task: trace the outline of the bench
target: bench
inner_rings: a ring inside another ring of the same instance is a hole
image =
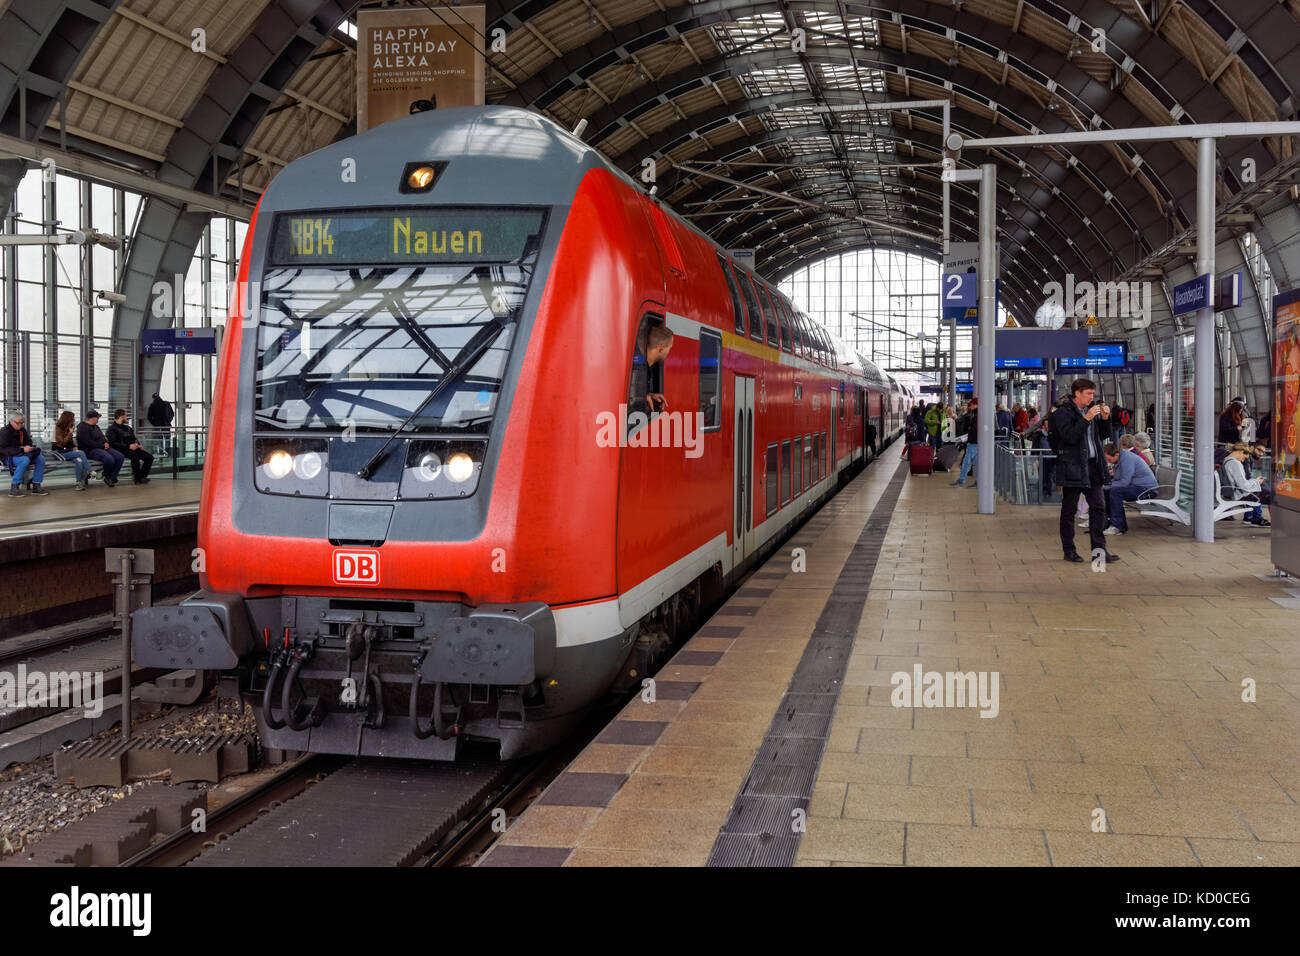
[[[1219,468],[1215,468],[1214,475],[1215,503],[1214,518],[1216,522],[1221,519],[1246,514],[1254,510],[1261,503],[1253,493],[1249,493],[1238,499],[1225,499],[1222,495],[1222,487]]]
[[[1191,515],[1179,504],[1181,477],[1181,472],[1159,465],[1154,472],[1159,485],[1140,494],[1138,498],[1125,505],[1135,507],[1142,516],[1160,518],[1176,521],[1186,526],[1190,526],[1192,521]]]
[[[45,472],[47,476],[52,473],[67,471],[75,473],[75,461],[55,459],[52,452],[42,449],[45,461]],[[13,469],[8,459],[0,459],[0,471],[11,477],[13,473]],[[102,472],[102,462],[88,458],[87,463],[91,473]],[[29,464],[24,476],[24,484],[30,484],[33,470]]]

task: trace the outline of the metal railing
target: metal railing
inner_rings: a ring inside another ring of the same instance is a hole
[[[1055,461],[1055,456],[1050,449],[1034,449],[1026,446],[1021,438],[1013,435],[1011,446],[995,442],[994,478],[995,491],[1007,503],[1015,505],[1039,505],[1044,502],[1045,492],[1050,493],[1050,489],[1044,489],[1044,473]]]
[[[136,429],[136,435],[147,451],[154,455],[153,469],[155,474],[170,470],[173,478],[185,477],[196,477],[201,474],[206,453],[206,429],[189,427],[181,429],[170,427],[143,426]]]

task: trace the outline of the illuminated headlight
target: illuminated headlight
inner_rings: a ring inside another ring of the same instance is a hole
[[[408,175],[407,182],[408,187],[413,190],[421,191],[429,187],[433,180],[434,176],[434,171],[432,167],[428,166],[419,166]]]
[[[442,471],[442,462],[438,455],[432,452],[428,452],[421,457],[415,469],[415,475],[419,480],[427,482],[435,480]]]
[[[270,477],[277,479],[285,478],[294,469],[294,458],[284,450],[277,450],[267,457],[264,463],[267,472]]]
[[[447,463],[447,470],[448,476],[453,482],[460,483],[467,481],[474,474],[474,463],[471,457],[463,452],[457,452],[450,457]]]
[[[321,471],[323,463],[320,454],[316,452],[308,452],[293,457],[293,470],[300,479],[307,481],[314,479]]]

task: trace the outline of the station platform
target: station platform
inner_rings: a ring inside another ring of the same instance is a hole
[[[113,489],[93,480],[86,491],[78,492],[66,474],[45,481],[48,496],[7,497],[7,488],[0,486],[0,586],[10,598],[0,613],[0,633],[17,633],[29,627],[48,626],[108,609],[109,588],[102,551],[107,547],[136,546],[155,550],[155,584],[184,588],[195,579],[190,567],[196,534],[200,481],[159,475],[143,485],[133,485],[128,475]]]
[[[1271,576],[1267,531],[1227,532],[1215,544],[1200,544],[1149,519],[1134,519],[1129,534],[1107,540],[1122,560],[1102,572],[1062,561],[1055,509],[1000,506],[993,517],[974,514],[974,491],[949,486],[947,476],[913,477],[888,452],[853,480],[756,573],[657,674],[653,703],[637,696],[496,842],[479,865],[1028,865],[1300,865],[1300,584]],[[902,690],[895,675],[915,678],[918,670],[956,688],[948,673],[986,680],[984,702]],[[806,548],[806,571],[792,570],[792,548]]]

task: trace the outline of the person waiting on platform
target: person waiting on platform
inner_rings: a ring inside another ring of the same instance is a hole
[[[153,455],[146,451],[136,436],[128,421],[126,410],[118,408],[114,414],[114,423],[106,430],[109,444],[131,462],[133,480],[135,484],[144,484],[149,482],[148,475],[154,459]]]
[[[1132,436],[1135,446],[1135,450],[1150,468],[1154,469],[1156,463],[1154,454],[1150,450],[1151,438],[1146,432],[1136,432]]]
[[[874,458],[876,454],[877,430],[874,424],[869,419],[865,426],[865,441],[870,451],[871,456]]]
[[[1230,447],[1229,452],[1221,467],[1224,487],[1223,491],[1224,497],[1233,500],[1257,501],[1258,505],[1243,518],[1245,522],[1261,527],[1270,527],[1272,523],[1263,517],[1262,505],[1271,503],[1271,492],[1260,479],[1248,477],[1244,461],[1253,454],[1251,447],[1244,443],[1236,443]]]
[[[1125,534],[1128,530],[1124,505],[1126,501],[1136,501],[1140,495],[1157,487],[1158,483],[1153,473],[1142,458],[1131,448],[1122,448],[1112,442],[1104,447],[1105,458],[1114,470],[1108,493],[1110,524],[1103,532],[1107,535]],[[1132,436],[1123,436],[1122,441]]]
[[[956,486],[965,486],[966,474],[974,472],[978,459],[978,421],[977,398],[972,398],[966,411],[957,422],[955,429],[958,436],[966,438],[966,446],[958,478],[950,484]],[[971,487],[975,487],[977,483],[974,478],[971,482]]]
[[[1103,442],[1110,437],[1109,407],[1100,402],[1093,403],[1096,386],[1091,380],[1080,378],[1070,383],[1071,396],[1061,402],[1051,415],[1049,435],[1057,456],[1056,480],[1063,490],[1059,529],[1064,559],[1073,562],[1085,561],[1075,548],[1073,523],[1081,496],[1087,501],[1091,548],[1094,555],[1104,554],[1107,562],[1114,562],[1120,559],[1106,550],[1104,533],[1106,503],[1102,488],[1106,482],[1106,465],[1102,451]]]
[[[41,449],[35,445],[30,432],[25,429],[25,416],[17,412],[0,431],[0,455],[13,472],[9,496],[18,497],[25,495],[22,489],[24,475],[30,465],[32,472],[29,485],[32,495],[44,495],[49,494],[43,488],[45,460]]]
[[[170,427],[175,415],[173,407],[157,393],[153,393],[151,403],[146,413],[146,417],[150,425],[158,429],[164,448],[173,458],[176,454],[176,450],[170,439]]]
[[[75,488],[79,491],[86,490],[88,478],[92,474],[86,453],[76,448],[76,421],[74,413],[70,411],[63,411],[57,421],[53,430],[51,446],[51,458],[55,460],[73,462],[75,466],[76,480]]]
[[[943,408],[942,403],[936,403],[931,405],[925,414],[924,419],[925,429],[929,443],[937,450],[942,443],[941,433],[943,414]]]
[[[999,402],[995,407],[995,427],[996,443],[1004,445],[1009,445],[1013,422],[1012,414]]]
[[[118,475],[126,457],[122,453],[113,448],[99,426],[100,412],[92,409],[86,416],[84,421],[76,427],[76,445],[91,459],[102,462],[104,484],[110,488],[115,487],[118,482]]]

